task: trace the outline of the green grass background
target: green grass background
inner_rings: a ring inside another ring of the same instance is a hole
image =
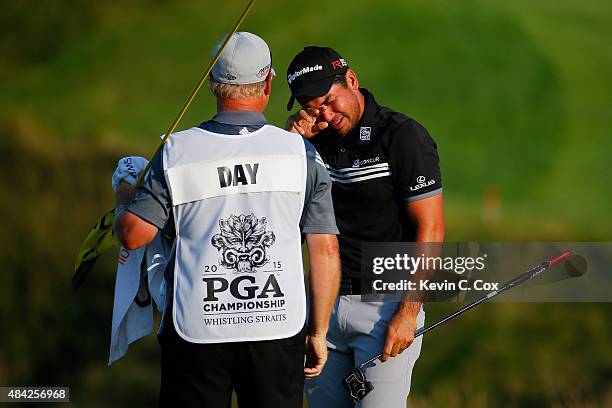
[[[131,347],[129,355],[111,368],[106,367],[114,275],[113,256],[103,258],[81,292],[69,292],[72,263],[81,240],[98,217],[113,204],[109,180],[117,160],[126,154],[150,155],[209,60],[210,50],[237,17],[246,2],[134,0],[128,4],[90,0],[6,1],[0,19],[0,169],[4,177],[0,187],[2,285],[0,289],[0,385],[70,385],[75,406],[154,406],[158,387],[158,350],[153,336]],[[382,104],[409,114],[428,129],[438,144],[442,167],[449,240],[533,241],[610,241],[612,226],[612,172],[609,167],[612,150],[612,3],[601,0],[479,0],[287,2],[259,0],[241,29],[259,33],[271,46],[277,76],[267,114],[268,121],[282,126],[287,114],[285,106],[289,94],[283,78],[290,58],[306,44],[330,45],[338,50]],[[609,304],[488,304],[428,335],[414,373],[410,401],[413,406],[612,406],[612,329]],[[185,128],[212,116],[216,105],[205,87],[181,123]],[[427,318],[431,322],[459,306],[454,304],[431,304]]]

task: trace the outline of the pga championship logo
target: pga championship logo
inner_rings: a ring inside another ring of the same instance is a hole
[[[253,214],[232,215],[228,218],[219,220],[219,233],[214,235],[211,239],[211,243],[220,253],[218,264],[240,276],[233,278],[218,276],[216,265],[206,265],[203,278],[204,288],[204,311],[209,312],[252,310],[251,306],[263,310],[270,308],[279,307],[285,304],[283,292],[275,274],[256,275],[257,270],[270,262],[267,250],[276,242],[275,232],[266,230],[267,222],[265,217],[258,218]],[[275,301],[263,301],[260,306],[256,301],[254,304],[241,302],[257,299],[265,299],[270,298],[280,298]],[[281,261],[272,262],[275,272],[282,272],[282,265]],[[229,290],[229,297],[225,296]]]
[[[255,268],[259,268],[269,262],[269,258],[266,253],[267,249],[275,243],[276,238],[274,232],[270,231],[266,231],[266,218],[262,217],[258,219],[254,214],[246,215],[242,214],[238,216],[232,215],[226,220],[219,220],[220,233],[213,236],[211,240],[212,245],[221,253],[219,264],[228,269],[234,270],[234,273],[255,273]]]

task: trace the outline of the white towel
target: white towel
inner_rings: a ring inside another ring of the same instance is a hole
[[[158,310],[162,313],[165,306],[164,270],[167,263],[170,250],[159,231],[153,241],[146,246],[130,251],[121,247],[119,253],[115,288],[110,345],[109,365],[116,361],[125,355],[131,343],[151,333],[153,329],[153,311],[152,302],[156,304]],[[140,157],[127,157],[120,160],[112,179],[113,191],[123,180],[134,185],[140,173],[146,166],[147,160]]]
[[[119,160],[118,165],[112,177],[112,185],[113,191],[116,191],[120,183],[124,181],[134,186],[140,174],[144,169],[148,163],[148,160],[142,157],[134,156],[129,156]]]

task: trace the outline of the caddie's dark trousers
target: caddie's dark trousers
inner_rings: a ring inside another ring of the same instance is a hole
[[[230,408],[232,389],[236,390],[239,408],[302,408],[304,377],[303,369],[305,342],[305,331],[286,339],[264,341],[209,344],[196,344],[188,342],[179,337],[171,322],[167,321],[163,331],[158,337],[161,348],[161,386],[159,400],[159,407]]]

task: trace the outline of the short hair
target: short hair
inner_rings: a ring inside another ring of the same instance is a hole
[[[347,85],[346,74],[342,75],[336,75],[334,80],[333,84],[337,84],[343,86],[343,87],[347,87]]]
[[[210,79],[210,88],[213,95],[219,98],[226,99],[254,97],[262,95],[266,84],[266,80],[250,84],[229,84],[218,82],[211,78]]]

